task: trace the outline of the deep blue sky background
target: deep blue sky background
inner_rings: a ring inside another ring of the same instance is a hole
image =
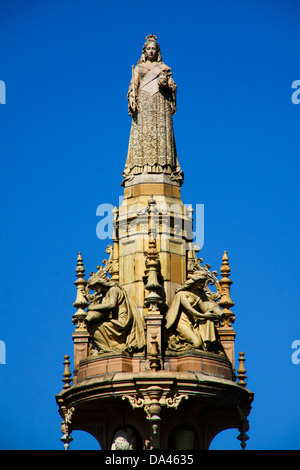
[[[126,96],[133,64],[139,60],[145,36],[153,31],[158,37],[164,62],[171,66],[178,89],[178,111],[174,123],[179,159],[186,176],[181,196],[186,204],[205,204],[205,241],[201,257],[219,271],[223,251],[228,250],[232,272],[232,298],[235,302],[236,353],[245,351],[248,387],[255,393],[247,449],[300,449],[300,366],[292,363],[292,342],[300,338],[299,289],[299,195],[300,107],[291,102],[292,82],[300,78],[299,55],[300,39],[299,2],[289,0],[216,1],[112,2],[91,0],[31,1],[1,0],[0,5],[1,53],[0,78],[6,83],[6,104],[0,106],[1,204],[1,256],[0,339],[6,343],[6,364],[0,364],[0,449],[62,449],[60,422],[55,396],[62,388],[63,355],[68,354],[73,358],[72,321],[76,291],[74,284],[77,252],[82,251],[87,274],[103,261],[108,240],[100,241],[96,235],[96,208],[102,203],[118,204],[130,130]],[[238,430],[231,430],[217,436],[211,448],[239,449]],[[75,431],[71,449],[98,448],[94,438]]]

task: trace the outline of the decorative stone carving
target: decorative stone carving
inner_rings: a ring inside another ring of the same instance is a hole
[[[97,353],[121,351],[126,351],[132,353],[143,350],[145,343],[143,324],[140,314],[134,302],[128,295],[124,288],[114,281],[106,276],[106,270],[100,267],[96,273],[91,273],[87,287],[95,291],[94,295],[87,297],[92,300],[88,308],[88,312],[86,318],[88,328],[93,338],[93,352]]]
[[[245,380],[247,379],[246,372],[244,365],[245,360],[244,356],[245,354],[244,352],[240,352],[239,355],[239,367],[237,371],[238,374],[237,377],[239,380],[238,385],[245,387],[246,386],[246,382]]]
[[[138,408],[140,408],[144,406],[145,401],[143,398],[137,397],[134,394],[133,396],[129,395],[123,395],[122,398],[122,400],[128,399],[133,409]]]
[[[208,273],[203,269],[193,273],[191,277],[175,291],[175,296],[171,305],[166,315],[166,326],[168,345],[168,349],[176,351],[184,351],[190,349],[199,349],[214,352],[219,352],[219,345],[216,333],[215,322],[219,322],[222,316],[222,312],[218,305],[205,291],[205,286],[208,280]]]
[[[68,451],[70,443],[73,439],[71,436],[70,428],[72,421],[73,414],[75,410],[75,408],[74,407],[68,408],[66,406],[62,405],[59,410],[60,414],[63,419],[62,423],[61,424],[61,431],[63,435],[60,440],[64,443],[64,449]]]
[[[152,339],[151,344],[151,348],[149,352],[149,358],[150,368],[152,371],[156,371],[161,368],[160,367],[159,351],[157,339],[157,335],[153,334],[151,338]]]
[[[65,367],[62,380],[64,383],[63,389],[67,389],[71,387],[70,383],[72,382],[71,374],[69,366],[70,366],[69,355],[65,355],[64,358],[65,359],[64,363],[63,363]]]
[[[150,422],[151,430],[150,442],[148,443],[151,449],[155,449],[160,448],[160,428],[161,416],[160,416],[162,407],[172,408],[177,409],[183,399],[188,399],[187,394],[176,394],[170,397],[166,398],[170,390],[166,388],[165,389],[157,385],[153,385],[146,388],[141,389],[140,392],[143,398],[139,397],[136,395],[123,395],[122,400],[128,399],[133,409],[139,408],[143,408],[146,415],[146,419]]]
[[[123,184],[135,175],[143,173],[165,173],[180,184],[183,182],[183,173],[178,162],[173,127],[172,114],[176,114],[176,98],[177,86],[173,79],[170,67],[163,63],[159,46],[154,35],[150,35],[146,38],[141,57],[136,67],[132,67],[132,77],[127,95],[129,116],[132,116],[132,122],[127,159],[123,174],[124,178]]]
[[[219,273],[215,270],[211,271],[210,272],[211,266],[207,263],[202,266],[203,260],[201,257],[197,258],[196,253],[201,251],[197,243],[193,243],[190,248],[187,252],[187,279],[191,278],[195,272],[200,271],[204,272],[207,278],[205,283],[204,290],[211,301],[212,300],[217,301],[222,297],[219,291],[219,285],[217,277]],[[217,292],[212,292],[208,285],[215,285],[217,289]]]
[[[170,408],[174,408],[177,409],[183,398],[184,399],[188,400],[188,395],[183,395],[185,394],[177,395],[177,394],[172,397],[166,398],[166,406]]]
[[[111,450],[136,450],[137,446],[136,437],[133,429],[129,428],[123,428],[125,429],[121,429],[116,432],[112,443]]]
[[[113,275],[119,271],[119,261],[118,259],[114,259],[114,249],[113,245],[108,244],[110,245],[107,246],[106,253],[109,254],[109,259],[104,259],[101,263],[105,265],[105,270],[109,272],[109,273],[113,278]]]
[[[230,287],[232,282],[229,278],[231,270],[229,263],[229,259],[226,251],[225,250],[222,259],[222,265],[220,270],[222,275],[222,278],[216,284],[219,293],[221,297],[219,304],[222,309],[223,313],[223,317],[221,327],[231,327],[235,320],[235,315],[230,309],[236,304],[232,300],[230,296]]]
[[[158,280],[159,275],[159,261],[158,252],[156,246],[156,240],[151,238],[148,245],[148,249],[145,253],[146,258],[145,263],[146,269],[144,278],[145,288],[148,292],[148,294],[145,298],[145,305],[150,312],[159,312],[163,301],[161,296],[162,288]]]
[[[221,323],[218,329],[218,335],[223,348],[225,353],[229,359],[232,364],[233,370],[235,367],[235,360],[234,343],[236,334],[232,326],[235,320],[235,314],[231,311],[231,307],[235,305],[230,296],[230,287],[232,282],[229,278],[231,270],[228,260],[227,252],[225,250],[222,257],[222,264],[220,269],[222,277],[216,284],[217,291],[220,295],[220,299],[218,303],[221,309],[223,314]]]
[[[84,278],[85,274],[85,270],[81,253],[80,251],[78,254],[76,271],[76,275],[77,279],[74,283],[77,288],[77,296],[75,301],[73,305],[77,310],[72,319],[73,324],[76,325],[76,331],[86,331],[86,327],[85,322],[86,313],[85,309],[88,305],[85,295],[85,293],[87,282]]]
[[[245,410],[238,406],[237,409],[239,414],[240,420],[240,424],[238,428],[238,429],[240,433],[237,437],[241,442],[242,451],[243,450],[245,450],[246,445],[246,441],[250,438],[247,434],[250,428],[248,419],[247,418],[248,414],[248,410]]]

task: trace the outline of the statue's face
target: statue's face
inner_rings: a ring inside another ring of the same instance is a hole
[[[203,289],[205,285],[205,279],[201,279],[199,280],[195,283],[195,287],[199,289]]]
[[[156,60],[157,56],[157,47],[156,42],[152,41],[149,41],[146,47],[145,51],[146,57],[149,61],[153,61]]]
[[[92,288],[94,291],[100,294],[103,290],[103,285],[99,283],[97,283],[93,285]]]

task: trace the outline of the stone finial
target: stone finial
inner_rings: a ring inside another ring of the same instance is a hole
[[[73,306],[78,309],[72,318],[72,322],[75,326],[76,323],[76,330],[82,330],[87,331],[85,321],[84,321],[87,313],[84,310],[89,304],[85,296],[85,289],[88,282],[84,279],[85,273],[85,269],[83,264],[83,260],[80,251],[77,258],[76,276],[78,279],[74,283],[77,288],[77,295],[76,300],[73,304]]]
[[[71,387],[70,382],[72,381],[71,374],[69,366],[70,366],[69,355],[65,355],[64,358],[65,359],[64,363],[63,363],[65,367],[63,375],[64,378],[62,380],[65,384],[63,387],[63,389],[67,389]]]
[[[245,387],[246,385],[245,379],[247,378],[246,373],[246,371],[244,365],[245,360],[244,356],[245,354],[244,352],[240,352],[239,355],[239,367],[237,371],[238,373],[237,377],[239,380],[238,385]]]
[[[246,446],[246,441],[249,440],[249,435],[248,437],[247,433],[249,430],[249,422],[247,418],[248,412],[239,407],[237,407],[240,419],[240,424],[238,428],[238,429],[240,433],[237,437],[237,439],[241,441],[241,446],[242,450],[245,450]]]
[[[145,306],[148,307],[148,311],[154,312],[155,311],[160,311],[159,307],[162,303],[162,298],[160,294],[161,286],[158,280],[159,265],[158,252],[156,248],[156,241],[152,237],[149,241],[148,249],[146,253],[145,252],[146,257],[145,266],[146,266],[145,273],[145,289],[149,291],[149,294],[145,298]]]
[[[157,335],[153,334],[152,333],[151,347],[149,353],[149,357],[150,367],[155,373],[160,367],[159,350],[157,338]]]
[[[61,430],[63,434],[61,438],[61,440],[64,444],[64,449],[67,450],[69,449],[70,443],[73,439],[70,434],[71,427],[73,414],[75,410],[74,406],[68,409],[66,406],[62,405],[59,410],[60,414],[63,419],[61,426]]]
[[[221,296],[219,301],[219,305],[222,309],[224,314],[221,326],[230,327],[233,322],[234,324],[235,318],[235,314],[229,309],[235,305],[230,296],[230,287],[232,282],[229,278],[231,270],[229,265],[227,253],[225,250],[222,259],[222,264],[220,270],[223,277],[218,281],[217,286],[218,291]]]

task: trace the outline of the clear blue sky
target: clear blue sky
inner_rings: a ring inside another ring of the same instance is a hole
[[[120,185],[126,157],[130,126],[126,97],[132,66],[139,60],[145,36],[153,31],[158,37],[164,62],[171,66],[178,89],[178,111],[174,123],[179,160],[186,175],[181,197],[186,204],[205,204],[205,241],[201,256],[219,271],[223,251],[228,250],[232,272],[232,298],[235,302],[236,353],[245,351],[248,387],[255,393],[247,449],[300,449],[300,366],[292,363],[292,342],[300,339],[299,290],[299,194],[300,106],[292,103],[292,81],[300,79],[299,54],[300,41],[299,2],[290,0],[213,1],[113,2],[91,0],[31,1],[1,0],[0,5],[1,54],[0,79],[6,83],[6,104],[0,106],[1,204],[1,256],[0,339],[6,344],[6,364],[0,364],[0,449],[62,449],[60,422],[55,396],[62,388],[63,355],[68,354],[73,358],[72,321],[76,291],[74,284],[77,252],[82,251],[87,274],[103,261],[108,240],[99,240],[96,235],[96,208],[103,203],[118,204],[122,191]],[[240,449],[237,430],[229,430],[215,439],[212,448]],[[76,432],[71,449],[96,448],[95,440]]]

